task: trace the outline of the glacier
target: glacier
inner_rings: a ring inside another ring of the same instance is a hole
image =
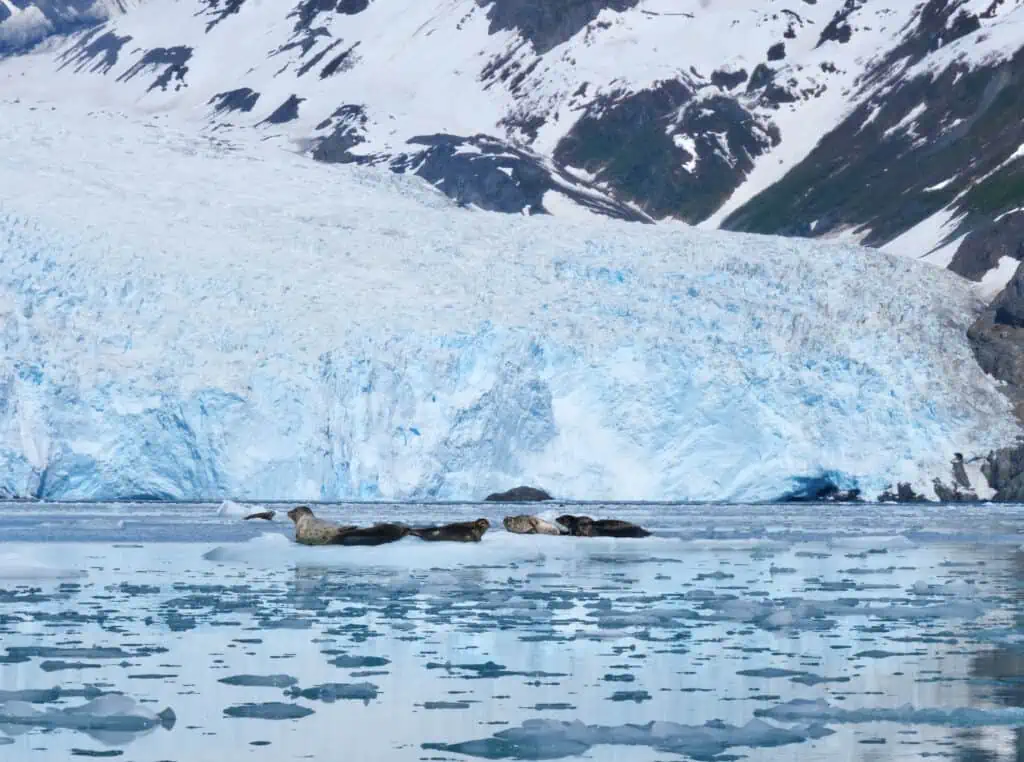
[[[964,335],[980,304],[968,281],[924,263],[855,246],[705,231],[678,224],[638,225],[591,217],[570,220],[462,211],[425,182],[361,167],[319,165],[246,133],[206,134],[164,112],[132,118],[122,112],[30,105],[25,100],[0,104],[0,495],[58,500],[472,500],[519,483],[540,484],[565,500],[769,501],[823,477],[873,496],[898,479],[926,487],[958,451],[970,457],[1010,443],[1019,432],[998,385],[977,366]]]

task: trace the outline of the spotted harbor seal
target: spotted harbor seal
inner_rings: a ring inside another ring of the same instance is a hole
[[[395,523],[381,523],[368,527],[358,527],[354,525],[342,525],[316,518],[309,506],[300,506],[289,510],[288,515],[296,525],[296,542],[307,545],[375,546],[396,541],[410,534],[410,527]]]
[[[640,538],[650,536],[650,532],[633,523],[619,520],[595,520],[588,516],[578,516],[566,514],[558,517],[555,522],[565,527],[571,535],[581,537],[601,537]]]
[[[506,516],[503,520],[504,527],[509,533],[524,534],[561,535],[567,533],[567,531],[545,520],[533,515],[518,515],[516,516]]]
[[[290,509],[287,515],[295,523],[295,538],[297,543],[307,545],[322,545],[335,544],[340,533],[357,529],[354,525],[343,525],[317,518],[308,506],[300,506]]]
[[[426,541],[473,542],[479,542],[491,525],[485,517],[471,522],[458,522],[440,526],[415,528],[411,529],[410,533]]]

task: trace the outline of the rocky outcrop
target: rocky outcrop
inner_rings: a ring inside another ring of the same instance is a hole
[[[903,482],[897,484],[895,493],[891,486],[878,496],[878,502],[892,502],[905,503],[928,502],[927,498],[915,491],[909,483]]]
[[[493,493],[487,496],[486,501],[495,502],[538,502],[552,500],[553,498],[549,493],[542,489],[526,486],[520,486],[504,492],[497,493]]]
[[[990,487],[996,490],[996,494],[992,500],[998,502],[1011,502],[1015,503],[1024,502],[1024,441],[1015,446],[1006,448],[990,453],[982,467],[982,471],[989,483]]]
[[[1003,390],[1012,402],[1018,419],[1024,422],[1024,268],[1019,267],[1004,289],[968,331],[968,338],[978,362],[986,373],[1005,383]]]

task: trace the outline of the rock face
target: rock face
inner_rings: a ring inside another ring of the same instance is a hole
[[[968,337],[979,364],[988,374],[1005,383],[1003,389],[1013,404],[1018,418],[1024,422],[1024,268],[1019,267],[1004,289],[968,331]]]
[[[497,493],[493,493],[487,496],[486,501],[495,502],[538,502],[552,500],[552,496],[545,490],[527,486],[520,486],[504,492]]]
[[[5,96],[58,100],[86,75],[101,104],[129,103],[148,113],[187,108],[220,133],[240,126],[301,146],[317,160],[369,164],[418,175],[465,207],[515,214],[596,214],[630,220],[672,219],[745,231],[816,237],[851,230],[867,245],[887,245],[924,220],[950,220],[933,235],[901,240],[902,253],[917,256],[958,241],[950,269],[978,281],[1005,257],[1019,259],[1024,178],[1019,148],[1024,142],[1024,47],[1019,32],[1024,3],[1007,0],[805,0],[776,7],[764,0],[651,5],[632,0],[293,0],[273,12],[249,12],[255,0],[199,0],[196,8],[164,0],[8,0],[0,3],[0,78]],[[31,57],[19,55],[46,36],[64,36]],[[192,64],[212,57],[224,63],[212,71]],[[644,53],[623,56],[624,44]]]

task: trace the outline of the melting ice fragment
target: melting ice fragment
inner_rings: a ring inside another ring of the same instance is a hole
[[[39,709],[25,701],[6,701],[0,705],[0,728],[10,736],[25,732],[32,728],[79,730],[102,742],[112,744],[128,743],[139,735],[160,727],[171,729],[177,721],[174,712],[168,708],[159,713],[155,713],[127,696],[116,694],[107,694],[77,707]]]
[[[823,699],[813,700],[795,699],[771,708],[755,711],[755,715],[785,722],[808,721],[827,723],[861,723],[888,722],[908,724],[924,724],[960,727],[998,726],[1003,725],[1024,726],[1024,708],[1012,707],[989,709],[966,707],[942,708],[916,708],[909,704],[894,708],[876,708],[846,709],[833,706]]]

